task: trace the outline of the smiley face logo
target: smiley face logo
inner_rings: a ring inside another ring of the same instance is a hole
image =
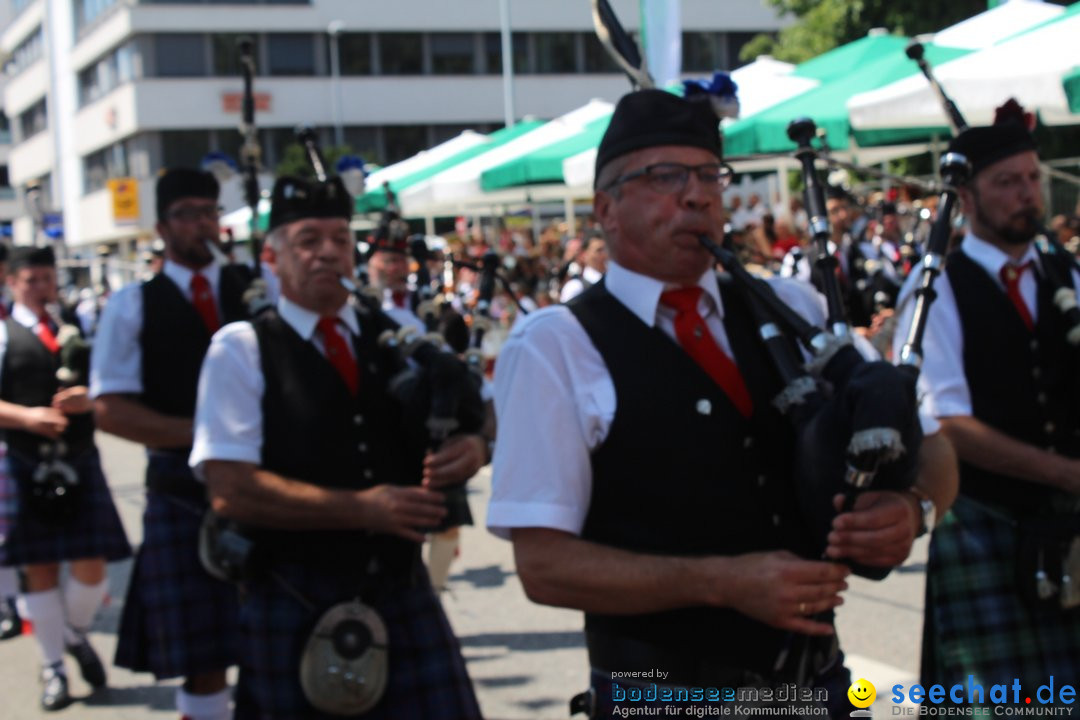
[[[876,698],[876,690],[873,684],[864,679],[860,678],[851,685],[847,694],[848,698],[852,705],[858,708],[866,708],[873,704]]]

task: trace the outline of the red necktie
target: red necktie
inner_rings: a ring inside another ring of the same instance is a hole
[[[745,417],[751,417],[753,410],[752,399],[736,364],[717,344],[697,309],[700,297],[703,291],[701,287],[689,287],[663,292],[660,302],[676,310],[674,325],[677,339],[683,348],[710,376],[723,390],[741,414]]]
[[[406,291],[400,291],[396,290],[392,292],[392,300],[396,308],[404,308],[407,295]]]
[[[51,322],[48,316],[44,313],[39,317],[39,321],[35,328],[35,332],[40,340],[50,352],[54,354],[60,351],[60,347],[54,334],[51,327]]]
[[[202,319],[211,335],[219,329],[220,325],[216,304],[208,280],[200,274],[196,273],[192,276],[190,284],[193,306]]]
[[[1009,264],[1003,265],[1000,271],[1000,277],[1005,286],[1007,294],[1029,331],[1033,331],[1034,323],[1029,310],[1020,292],[1019,284],[1024,272],[1033,264],[1030,260],[1021,266],[1014,266]]]
[[[344,338],[337,328],[338,317],[321,317],[317,324],[317,328],[322,334],[326,357],[333,366],[354,396],[358,393],[359,385],[358,367],[355,359],[349,349]]]

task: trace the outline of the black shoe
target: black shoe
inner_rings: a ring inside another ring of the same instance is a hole
[[[57,711],[69,705],[72,701],[69,691],[67,679],[61,664],[45,668],[42,673],[43,689],[41,699],[41,706],[46,711]]]
[[[22,620],[18,613],[14,599],[10,598],[5,600],[0,600],[0,640],[10,639],[18,636],[22,634]]]
[[[86,637],[81,637],[78,643],[66,645],[66,650],[76,661],[79,667],[81,675],[88,684],[95,688],[103,687],[106,683],[106,672],[100,659]]]

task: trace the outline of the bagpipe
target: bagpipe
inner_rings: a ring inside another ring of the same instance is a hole
[[[31,474],[29,483],[23,483],[23,497],[29,510],[41,521],[56,525],[65,525],[76,517],[83,488],[77,471],[69,462],[71,449],[62,437],[41,443],[39,459]],[[59,365],[56,374],[60,389],[89,385],[89,372],[91,347],[76,324],[60,323],[56,337]],[[79,425],[92,425],[92,416],[88,414],[71,417],[66,435],[77,433],[81,436],[92,434],[92,427],[75,427]]]
[[[255,117],[254,79],[256,70],[253,41],[249,36],[238,40],[243,87],[241,121],[239,128],[243,141],[240,152],[245,200],[250,210],[249,233],[252,261],[252,280],[243,295],[243,300],[250,317],[254,317],[272,306],[266,281],[262,276],[261,256],[264,239],[260,225],[258,207],[261,194],[258,179],[262,154],[258,139]]]
[[[388,327],[378,338],[379,347],[396,354],[401,370],[390,381],[388,391],[399,403],[405,414],[405,427],[423,426],[427,433],[426,443],[429,450],[435,451],[454,433],[478,433],[484,423],[485,411],[480,392],[480,382],[455,354],[446,350],[446,343],[442,336],[435,333],[422,333],[413,327],[401,325],[384,315],[382,320]],[[428,531],[439,532],[453,526],[472,523],[464,487],[446,489],[448,513],[440,524]],[[297,130],[297,139],[304,147],[310,164],[319,182],[327,182],[326,166],[312,128],[304,127]],[[368,312],[381,313],[381,303],[352,278],[342,276],[340,282],[353,296],[359,307]],[[401,222],[393,196],[388,192],[388,223]],[[426,254],[419,266],[424,273],[427,267]]]
[[[844,495],[844,509],[851,510],[859,492],[884,489],[900,490],[913,485],[922,435],[917,413],[915,373],[882,361],[866,361],[854,347],[835,270],[837,261],[825,248],[830,235],[822,185],[815,169],[815,154],[808,144],[815,127],[808,119],[798,119],[789,126],[789,136],[800,146],[797,155],[803,169],[806,188],[806,205],[815,242],[828,310],[828,331],[814,326],[781,301],[769,285],[744,268],[735,253],[703,234],[698,240],[722,266],[751,309],[760,335],[783,387],[772,403],[793,424],[797,438],[794,487],[815,554],[822,556],[836,514],[832,499],[838,494]],[[633,42],[617,22],[604,0],[592,0],[596,19],[606,18],[604,31],[597,34],[613,56],[620,55],[618,47]],[[883,579],[892,569],[855,565],[852,570],[868,578]],[[629,73],[636,84],[647,87],[653,84],[646,70]],[[707,94],[695,93],[689,101],[712,101]],[[793,340],[811,356],[806,363]],[[619,65],[631,64],[624,55]]]

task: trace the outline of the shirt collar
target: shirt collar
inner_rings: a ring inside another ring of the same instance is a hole
[[[278,300],[277,309],[282,319],[300,335],[304,340],[311,341],[314,336],[320,316],[316,313],[301,306],[282,295]],[[354,336],[359,336],[360,330],[355,311],[350,302],[345,302],[337,312],[338,319],[345,324]]]
[[[1007,254],[999,248],[986,241],[979,238],[968,231],[962,242],[961,249],[965,254],[995,279],[999,278],[1002,267],[1008,264],[1023,265],[1030,261],[1034,262],[1035,267],[1039,268],[1038,255],[1033,242],[1029,244],[1024,254],[1019,261],[1015,261]]]
[[[628,270],[613,261],[609,260],[605,281],[608,291],[644,323],[651,327],[655,326],[661,295],[665,290],[675,287],[660,280]],[[715,271],[710,266],[699,279],[697,285],[703,289],[705,294],[712,298],[718,316],[722,321],[724,313]]]
[[[585,266],[582,272],[582,278],[591,284],[595,284],[603,278],[603,273],[589,266]]]
[[[170,260],[166,259],[163,266],[162,272],[178,286],[186,295],[190,295],[190,283],[196,271]],[[210,264],[198,270],[197,272],[206,277],[216,298],[220,275],[220,264],[214,259]]]
[[[32,329],[36,327],[40,321],[40,317],[26,306],[20,303],[15,303],[12,308],[11,313],[11,318],[24,327]]]

